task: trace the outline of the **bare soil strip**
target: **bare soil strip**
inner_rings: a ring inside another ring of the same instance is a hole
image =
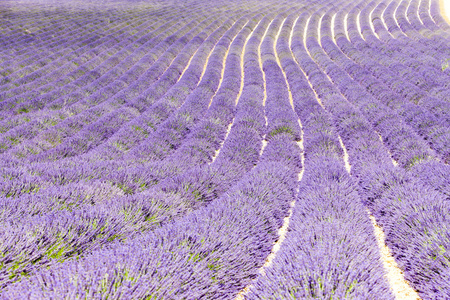
[[[304,138],[303,126],[300,119],[298,119],[298,121],[301,131],[301,139],[297,144],[301,150],[301,162],[302,168],[299,174],[298,175],[298,181],[301,181],[304,173],[305,167],[304,169],[305,164],[304,147]],[[294,30],[295,27],[300,17],[299,15],[296,20],[293,22],[292,27],[289,38],[289,48],[291,53],[291,57],[295,60],[295,57],[293,52],[292,51],[292,41]],[[292,94],[289,88],[289,93],[292,98]]]
[[[372,15],[374,11],[374,10],[376,7],[372,10],[371,11],[369,15],[369,24],[371,28],[372,31],[377,38],[380,39],[379,35],[376,33],[373,22],[372,21]]]
[[[253,34],[255,29],[256,29],[261,21],[261,19],[255,26],[252,31],[247,37],[242,49],[240,65],[241,69],[241,73],[240,88],[238,94],[236,98],[236,105],[237,105],[242,93],[244,84],[244,56],[247,43]],[[234,117],[232,121],[229,125],[228,125],[226,134],[224,139],[221,143],[220,147],[216,150],[211,162],[208,164],[212,164],[215,160],[219,154],[230,132],[232,125],[234,122]],[[223,78],[225,68],[223,68],[221,78],[221,83]],[[249,23],[247,22],[244,26],[243,29]],[[228,54],[228,49],[227,51],[227,56]]]
[[[193,54],[190,58],[186,66],[185,67],[177,80],[177,84],[180,81],[186,71],[189,67],[191,63],[192,60],[200,48],[200,46]]]
[[[345,166],[346,169],[349,174],[351,174],[351,166],[349,162],[349,156],[346,148],[345,145],[344,145],[340,135],[338,135],[338,139],[341,146],[343,150],[344,154],[343,158]]]
[[[401,2],[400,0],[397,4],[397,5],[393,13],[393,18],[396,23],[396,24],[398,27],[399,29],[400,27],[400,26],[397,20],[396,16],[399,5],[400,7]],[[402,30],[401,32],[405,35]]]
[[[362,31],[361,27],[360,18],[361,11],[359,11],[358,15],[357,13],[356,21],[357,29],[360,36],[363,40],[365,40],[363,34],[362,36]]]
[[[232,125],[234,122],[234,117],[232,121],[229,125],[228,124],[227,131],[223,140],[220,145],[220,146],[215,152],[214,156],[212,158],[211,162],[208,163],[209,165],[213,163],[215,161],[219,154],[225,142],[226,141],[231,129]]]
[[[366,210],[374,228],[374,232],[380,252],[381,259],[386,273],[385,277],[386,277],[393,292],[396,299],[401,300],[412,300],[421,299],[417,293],[404,278],[403,271],[398,266],[388,247],[385,242],[385,236],[383,230],[377,223],[375,218],[366,207]],[[339,141],[344,153],[344,160],[345,168],[351,177],[351,167],[349,162],[349,158],[347,150],[340,136],[338,136]]]
[[[403,300],[412,300],[421,299],[417,293],[409,284],[404,278],[403,272],[398,266],[388,247],[385,243],[385,236],[383,231],[381,227],[377,224],[376,220],[368,209],[367,212],[374,228],[374,232],[376,237],[384,267],[387,272],[386,277],[388,280],[396,299]]]
[[[410,287],[408,282],[403,278],[403,273],[396,263],[390,252],[390,251],[385,242],[384,234],[381,228],[377,225],[374,217],[369,212],[369,216],[371,219],[374,227],[374,231],[380,250],[381,259],[382,259],[384,267],[387,273],[386,276],[396,299],[405,300],[420,299],[416,291]],[[347,150],[340,136],[338,138],[344,153],[344,157],[343,157],[346,170],[350,174],[351,170],[351,166],[349,162],[349,158]],[[321,107],[325,109],[314,89],[308,79],[311,88],[314,92],[317,100]],[[308,19],[305,26],[304,43],[306,40],[307,27],[310,19]],[[394,165],[398,165],[396,161],[392,159]],[[305,48],[309,55],[309,53],[305,42]]]
[[[344,28],[347,39],[350,41],[350,39],[348,31],[348,12],[344,18]]]
[[[262,38],[261,39],[260,44],[258,48],[258,61],[262,72],[264,91],[263,104],[264,108],[266,103],[267,98],[266,83],[265,73],[263,69],[263,65],[261,53],[261,46],[273,21],[273,19],[268,25],[264,34]],[[267,145],[266,136],[264,135],[262,142],[262,146],[259,154],[260,156],[262,155],[264,150]],[[265,125],[267,128],[268,122],[266,115],[265,116]]]
[[[283,68],[282,67],[280,59],[276,49],[276,45],[280,34],[286,20],[285,18],[280,26],[279,30],[275,39],[274,45],[273,46],[276,59],[278,65],[281,70],[286,83],[288,89],[288,93],[291,106],[294,111],[293,97],[288,83],[286,74]],[[293,30],[291,30],[290,37],[291,39]]]
[[[248,23],[250,21],[247,21],[241,29],[238,34],[235,35],[231,41],[225,53],[223,58],[222,65],[221,75],[216,93],[215,92],[215,96],[221,87],[223,81],[226,64],[226,61],[228,57],[229,53],[229,51],[233,43],[237,36],[238,36]],[[204,68],[201,77],[202,78],[205,72],[207,63],[208,63],[210,55],[211,55],[212,51],[211,51],[207,61],[204,66]],[[208,109],[210,107],[214,98],[215,97],[212,97],[208,105]],[[243,74],[241,74],[241,77],[243,77]],[[216,42],[216,44],[215,47],[217,44]]]
[[[440,12],[442,16],[445,20],[446,22],[450,24],[450,1],[448,0],[439,0],[440,8]]]
[[[386,4],[386,6],[381,14],[381,19],[386,30],[393,39],[394,37],[390,31],[389,32],[388,27],[384,18],[384,15],[388,6]]]
[[[335,20],[337,13],[336,13],[332,16],[331,21],[331,26],[330,24],[331,29],[332,39],[336,45],[337,43],[335,37]]]
[[[389,150],[388,148],[387,150],[391,158],[392,164],[396,167],[398,166],[398,162],[393,158],[392,154]],[[379,137],[380,141],[384,143],[381,135],[377,132],[376,132]]]
[[[288,232],[289,224],[290,220],[292,216],[295,205],[295,198],[290,204],[290,208],[288,212],[288,216],[284,218],[282,227],[278,229],[278,234],[279,238],[274,244],[271,252],[267,258],[263,266],[260,268],[259,273],[263,276],[265,276],[265,269],[270,266],[275,258],[278,251],[280,250],[281,246],[285,239]],[[282,67],[276,49],[276,45],[280,33],[286,20],[281,24],[274,43],[274,51],[277,62],[284,76],[287,86],[291,105],[294,110],[292,93],[291,93],[285,72]],[[302,151],[301,161],[302,163],[302,169],[298,176],[298,180],[301,180],[304,172],[303,137],[303,129],[301,132],[301,141],[297,142],[298,145]],[[249,285],[242,290],[237,296],[234,300],[243,300],[245,296],[253,285]],[[289,48],[291,45],[294,25],[291,30],[289,44]],[[260,154],[262,154],[263,150],[267,144],[267,142],[264,138],[263,142],[263,146]],[[259,54],[259,59],[261,68],[262,70],[262,64],[261,57]],[[302,127],[300,120],[298,120],[301,129]],[[294,24],[299,20],[297,18]],[[265,96],[266,98],[266,92],[264,88]],[[266,126],[267,124],[267,116],[266,119]]]

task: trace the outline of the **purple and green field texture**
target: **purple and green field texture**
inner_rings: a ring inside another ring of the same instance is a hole
[[[297,1],[145,0],[0,0],[0,299],[376,299],[450,299],[450,26],[445,11],[446,0],[301,0]]]

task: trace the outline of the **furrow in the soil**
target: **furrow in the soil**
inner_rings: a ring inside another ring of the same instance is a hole
[[[283,220],[283,225],[279,228],[278,233],[279,238],[274,244],[272,248],[271,252],[266,259],[264,264],[259,270],[260,276],[265,276],[265,269],[272,265],[278,251],[280,250],[281,246],[286,238],[287,232],[288,234],[289,223],[292,216],[295,205],[295,198],[290,204],[288,214]],[[274,53],[278,64],[284,76],[288,90],[290,102],[293,109],[293,103],[292,94],[289,88],[289,84],[287,80],[285,72],[282,67],[276,49],[277,42],[282,29],[286,19],[284,19],[276,35],[273,47],[274,47]],[[234,300],[242,300],[251,288],[252,284],[243,289],[237,296]],[[301,161],[302,165],[302,169],[298,176],[298,180],[300,181],[302,177],[304,170],[304,156],[302,151]],[[301,141],[296,143],[303,152],[303,131],[301,131]],[[260,155],[262,155],[264,148],[267,144],[267,140],[263,140],[263,146],[261,150]],[[290,47],[292,38],[293,30],[293,26],[290,33],[289,42],[289,47]],[[261,44],[264,39],[270,26],[269,25],[261,41]],[[260,52],[259,52],[259,56],[260,66],[262,70],[262,64]],[[266,96],[266,87],[264,83],[265,98]],[[300,128],[302,128],[300,120],[298,120]],[[265,115],[266,123],[267,127],[267,118]],[[260,47],[257,49],[260,51]],[[296,21],[299,19],[297,17]]]
[[[224,55],[222,62],[221,74],[220,77],[218,87],[215,94],[215,96],[220,89],[221,88],[224,77],[225,70],[226,66],[226,61],[228,57],[229,53],[230,50],[234,41],[239,34],[236,34],[231,41]],[[215,97],[211,97],[211,99],[208,105],[208,109],[210,107],[214,98]],[[247,21],[242,28],[245,28],[249,21]],[[241,76],[242,78],[242,74],[241,72]],[[203,72],[202,75],[203,77]]]
[[[369,14],[369,19],[368,21],[372,31],[375,36],[379,39],[380,39],[379,35],[376,33],[372,19],[372,15],[376,6],[371,10],[371,12]]]
[[[394,37],[390,31],[388,29],[387,22],[386,24],[385,18],[386,8],[387,10],[388,6],[387,4],[381,14],[381,18],[380,18],[386,30],[393,39]]]
[[[402,271],[391,254],[389,247],[385,244],[385,235],[381,227],[377,223],[375,218],[366,207],[366,210],[373,226],[374,234],[376,238],[384,268],[386,272],[385,275],[394,294],[397,300],[413,300],[420,299],[417,293],[409,284],[405,279]],[[344,144],[340,136],[338,136],[339,141],[344,153],[344,160],[345,168],[351,177],[351,167],[349,162],[349,158],[346,146]]]
[[[283,68],[282,67],[279,56],[276,49],[276,42],[277,42],[282,29],[286,20],[285,18],[280,26],[279,30],[275,39],[274,46],[273,44],[274,49],[274,53],[277,61],[277,63],[282,72],[284,79],[288,88],[288,93],[291,106],[294,111],[293,97],[288,83],[286,74]]]
[[[422,25],[423,26],[425,25],[422,19],[421,19],[419,11],[423,0],[419,0],[418,3],[417,10],[415,11],[417,18],[420,22]]]
[[[200,46],[192,55],[189,59],[185,67],[178,78],[176,82],[177,84],[180,81],[183,76],[190,66],[192,59],[193,59],[200,48]]]
[[[387,150],[388,152],[390,157],[391,157],[392,164],[396,167],[398,166],[398,162],[394,159],[392,154],[388,148]],[[383,143],[384,143],[381,135],[379,134],[381,133],[376,132],[379,137],[379,140]]]
[[[361,11],[359,10],[357,15],[356,18],[356,25],[358,33],[363,40],[364,40],[364,36],[362,34],[360,19]]]
[[[336,13],[332,16],[331,21],[331,26],[330,24],[331,30],[332,40],[333,40],[336,45],[335,31],[334,25],[335,27],[335,21],[337,13]]]
[[[240,97],[241,97],[244,86],[244,74],[245,76],[244,67],[244,56],[246,47],[249,39],[252,37],[255,30],[258,26],[260,24],[261,20],[255,25],[255,26],[252,32],[247,37],[245,41],[243,46],[241,55],[240,60],[241,75],[240,82],[240,86],[238,94],[237,94],[235,102],[237,106]],[[215,152],[213,157],[210,163],[209,161],[209,164],[211,164],[215,161],[219,154],[230,132],[232,125],[234,122],[234,117],[233,119],[229,125],[228,125],[224,140],[221,143],[219,147]],[[223,73],[222,76],[223,78]]]
[[[344,26],[344,30],[347,38],[349,41],[350,39],[348,31],[348,16],[349,14],[347,13],[344,18],[344,23],[343,21]]]
[[[400,28],[400,26],[396,17],[397,13],[397,11],[401,3],[401,1],[400,1],[396,3],[398,4],[397,5],[393,13],[392,12],[392,17],[394,20],[398,28]],[[394,0],[392,1],[397,1],[395,0]]]
[[[418,294],[415,290],[411,288],[408,281],[406,281],[404,277],[403,272],[399,267],[391,253],[389,248],[385,242],[385,235],[381,227],[377,223],[375,218],[367,208],[367,213],[372,223],[374,229],[374,233],[376,238],[384,268],[387,272],[386,276],[394,294],[397,300],[419,300],[421,299]]]
[[[265,108],[267,98],[267,94],[266,79],[265,74],[263,69],[263,65],[261,53],[261,46],[273,21],[275,19],[272,19],[272,20],[267,27],[259,45],[258,50],[258,59],[261,71],[262,71],[263,81],[264,94],[263,99],[263,105]],[[266,135],[264,134],[262,141],[262,146],[259,154],[260,156],[261,157],[267,144]],[[265,124],[266,128],[268,124],[268,120],[266,114],[265,113]]]
[[[318,22],[317,27],[317,35],[318,33],[317,40],[319,45],[322,46],[321,39],[321,26],[323,18],[325,15],[326,14],[322,14]]]
[[[300,172],[298,175],[298,181],[301,181],[303,177],[305,169],[305,165],[304,144],[304,134],[302,122],[299,118],[298,121],[301,130],[300,132],[301,134],[300,141],[297,142],[297,144],[301,150],[301,165],[302,167]],[[289,49],[291,54],[291,58],[295,61],[295,56],[293,52],[292,51],[292,42],[294,31],[294,29],[300,17],[299,15],[293,23],[289,37]],[[292,95],[291,91],[289,91],[291,95]]]

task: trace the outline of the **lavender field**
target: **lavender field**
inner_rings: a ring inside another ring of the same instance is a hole
[[[76,0],[2,0],[0,10],[0,299],[450,299],[450,28],[438,0],[205,1],[119,0],[86,1]]]

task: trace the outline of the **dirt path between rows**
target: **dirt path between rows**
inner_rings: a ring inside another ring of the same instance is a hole
[[[450,25],[450,0],[439,0],[440,10],[442,16]]]

